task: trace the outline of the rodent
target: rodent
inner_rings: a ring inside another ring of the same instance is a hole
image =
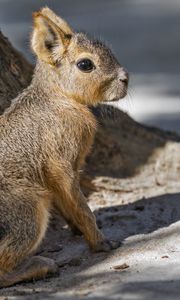
[[[6,287],[22,281],[42,278],[57,271],[57,264],[51,259],[32,255],[35,251],[45,235],[52,207],[56,208],[63,216],[72,229],[81,231],[93,251],[108,251],[118,246],[118,242],[108,241],[97,227],[95,217],[88,206],[79,184],[79,173],[92,145],[97,125],[96,119],[87,106],[107,101],[113,101],[124,97],[127,93],[128,81],[128,73],[120,65],[110,49],[99,41],[89,38],[86,34],[74,32],[67,23],[50,9],[46,7],[33,14],[34,25],[31,40],[31,47],[37,57],[37,62],[31,84],[13,100],[11,105],[0,118],[0,260],[0,287]]]

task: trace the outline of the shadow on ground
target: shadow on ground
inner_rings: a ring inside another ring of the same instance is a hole
[[[39,290],[41,297],[43,292],[48,292],[52,290],[52,294],[59,290],[65,292],[72,288],[78,287],[80,284],[84,284],[104,278],[104,274],[97,273],[94,275],[88,274],[88,270],[95,268],[102,262],[106,263],[107,259],[112,258],[116,250],[109,253],[102,253],[94,254],[90,252],[82,237],[78,236],[73,236],[69,229],[65,225],[62,220],[63,219],[53,218],[45,239],[41,247],[38,251],[39,254],[55,259],[59,266],[59,276],[32,283],[20,284],[13,287],[1,290],[0,295],[28,295],[30,290]],[[101,208],[95,211],[99,225],[107,237],[124,242],[125,240],[129,240],[128,247],[128,251],[135,252],[138,244],[147,241],[152,243],[153,239],[157,239],[164,242],[170,236],[174,234],[179,234],[176,229],[171,228],[171,230],[161,232],[161,229],[166,228],[180,220],[180,193],[175,194],[167,194],[146,199],[140,199],[134,203],[109,207],[105,208]],[[131,242],[131,238],[138,235],[138,239]],[[66,294],[63,299],[71,299]],[[128,292],[133,293],[133,288]],[[154,238],[152,234],[157,232]],[[134,291],[136,296],[138,289]],[[86,273],[84,276],[81,272]],[[146,283],[148,289],[148,283]],[[56,299],[62,299],[60,297]]]
[[[179,193],[175,194],[167,194],[151,198],[142,199],[130,204],[98,209],[95,213],[100,226],[104,229],[105,233],[115,239],[121,239],[121,241],[133,235],[146,234],[151,233],[161,228],[166,227],[180,220],[180,194]]]

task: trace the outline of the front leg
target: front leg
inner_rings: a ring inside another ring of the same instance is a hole
[[[56,201],[56,206],[59,207],[60,212],[62,213],[64,217],[68,222],[71,225],[75,228],[78,228],[79,231],[82,232],[91,249],[94,251],[108,251],[117,248],[119,245],[119,243],[107,240],[97,226],[95,217],[87,204],[87,201],[80,189],[79,185],[77,183],[71,187],[71,191],[60,193],[58,198]]]
[[[62,202],[59,198],[55,200],[55,207],[58,212],[59,212],[66,222],[74,235],[82,235],[82,233],[76,226],[72,221],[70,218],[69,214],[67,212],[65,208],[64,210],[63,200]]]

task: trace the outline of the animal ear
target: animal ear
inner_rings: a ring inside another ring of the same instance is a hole
[[[47,7],[43,7],[45,8],[42,8],[41,12],[42,14],[50,19],[66,34],[69,35],[73,35],[73,31],[70,26],[69,26],[65,20],[58,16],[50,9]]]
[[[73,32],[64,20],[55,15],[49,8],[44,8],[39,12],[33,13],[34,25],[31,41],[31,45],[33,50],[38,57],[40,59],[48,63],[53,65],[59,61],[62,57],[69,44],[73,34]]]

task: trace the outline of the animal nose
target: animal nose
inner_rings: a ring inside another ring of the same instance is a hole
[[[125,84],[126,85],[128,85],[129,77],[127,70],[126,70],[122,68],[120,71],[119,78],[119,80]]]

